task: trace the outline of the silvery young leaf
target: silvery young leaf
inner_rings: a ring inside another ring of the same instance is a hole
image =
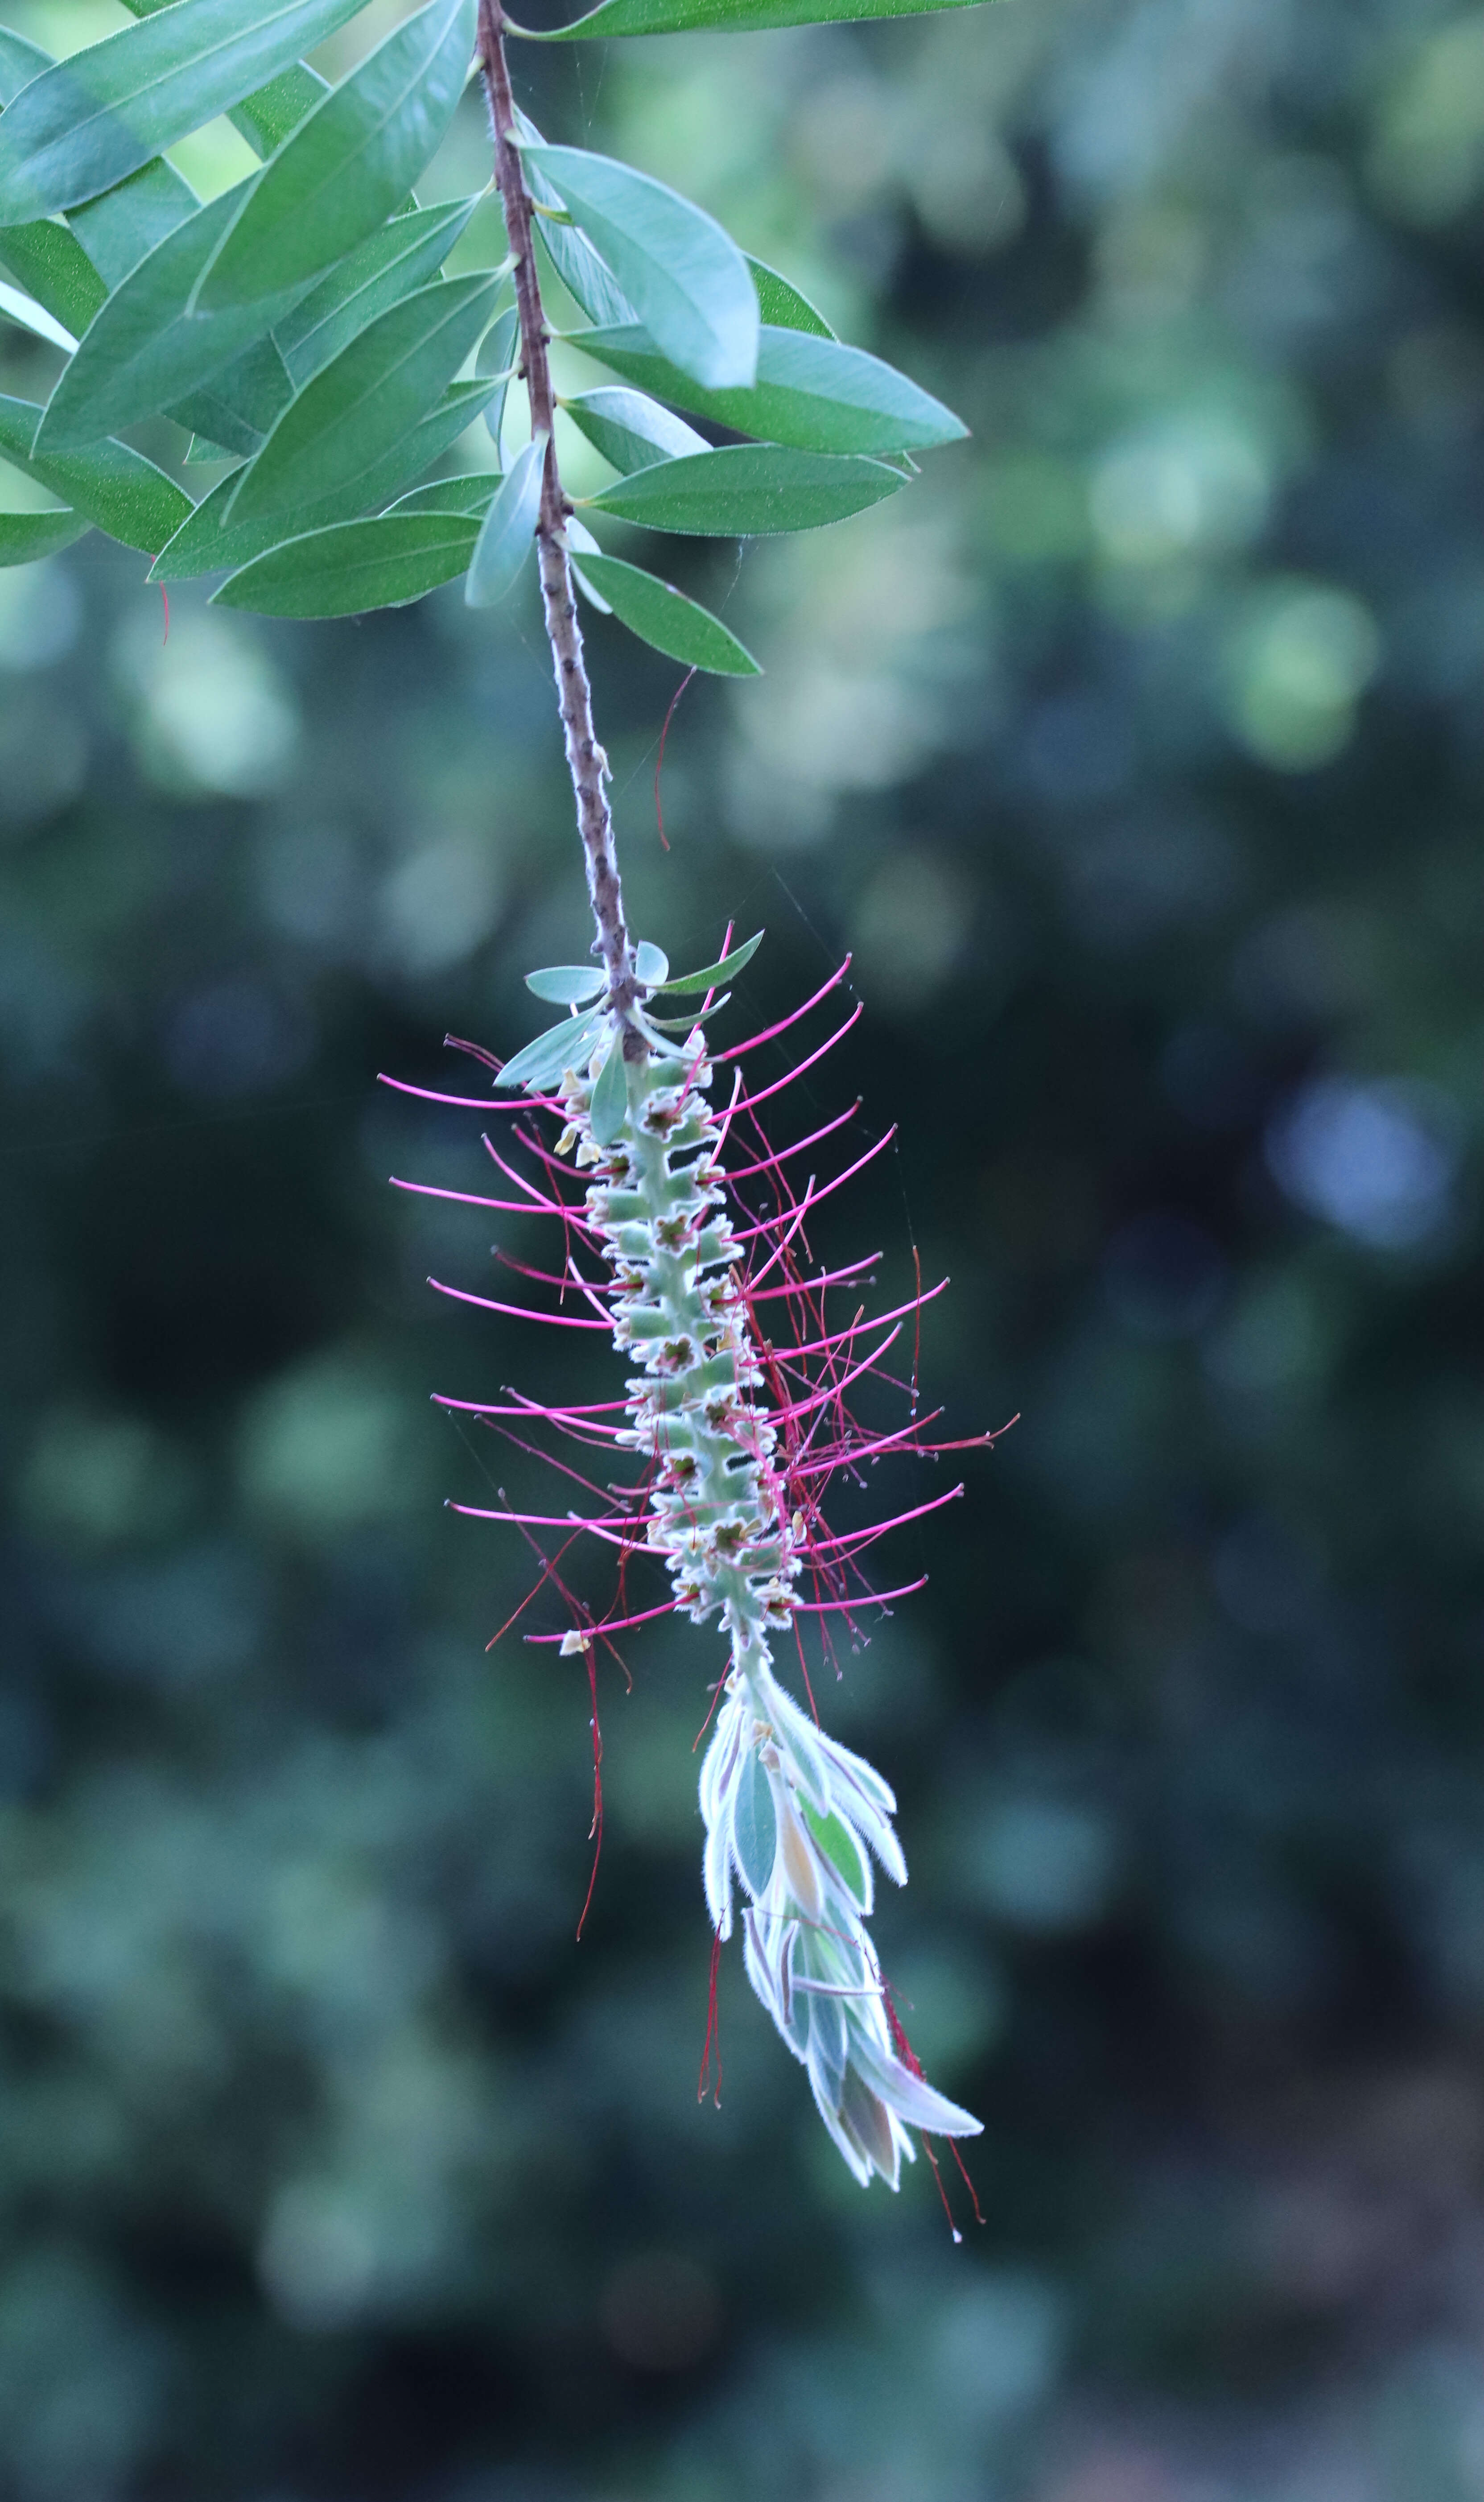
[[[0,231],[0,259],[44,309],[75,337],[82,335],[106,298],[105,285],[73,234],[63,225],[45,220]]]
[[[618,326],[635,321],[635,313],[602,258],[577,227],[539,217],[534,222],[560,280],[590,321]],[[535,164],[526,165],[526,184],[534,200],[550,210],[562,208],[556,191]],[[536,127],[518,107],[515,123],[520,137],[536,145],[544,144]]]
[[[517,308],[511,308],[498,317],[481,344],[476,359],[476,373],[495,378],[495,389],[486,411],[485,423],[497,452],[500,447],[502,425],[511,371],[519,352],[519,314]]]
[[[480,272],[464,278],[438,282],[390,306],[314,378],[280,416],[256,458],[240,473],[230,511],[238,524],[277,517],[352,484],[385,455],[426,414],[478,339],[489,318],[498,282]]]
[[[595,1008],[575,1019],[566,1020],[545,1031],[503,1065],[494,1082],[501,1087],[525,1085],[538,1087],[556,1082],[567,1067],[581,1067],[590,1055],[599,1011]]]
[[[658,946],[650,941],[639,941],[636,946],[634,959],[637,977],[647,988],[661,984],[668,974],[668,959]]]
[[[606,387],[560,401],[584,435],[615,469],[626,474],[661,459],[703,452],[711,448],[693,428],[644,393],[616,387]]]
[[[0,395],[0,457],[67,502],[86,519],[128,546],[155,556],[191,511],[190,499],[152,462],[125,445],[110,439],[82,453],[33,457],[31,448],[42,412],[37,404]]]
[[[38,450],[77,450],[172,405],[239,357],[266,332],[276,306],[269,304],[191,316],[186,309],[195,281],[241,204],[241,187],[208,203],[159,243],[106,300],[51,395],[38,440]]]
[[[427,0],[427,5],[400,25],[298,124],[267,165],[257,185],[239,203],[237,217],[198,284],[196,308],[209,310],[256,301],[308,282],[373,235],[401,203],[439,146],[465,83],[475,42],[477,0]]]
[[[600,1146],[611,1146],[620,1135],[627,1109],[627,1091],[622,1031],[615,1034],[592,1093],[589,1118],[593,1140]]]
[[[905,482],[901,474],[873,459],[832,456],[759,445],[730,446],[638,471],[589,499],[593,508],[647,526],[687,534],[740,536],[787,533],[840,521],[898,490]]]
[[[438,405],[372,466],[327,495],[264,520],[240,524],[230,510],[239,473],[234,471],[218,483],[163,551],[151,572],[151,580],[169,581],[240,568],[286,541],[386,508],[432,464],[480,414],[487,386],[476,382],[454,385]]]
[[[961,439],[967,430],[956,416],[906,377],[865,352],[801,330],[768,325],[760,331],[756,388],[748,390],[707,391],[662,357],[640,328],[591,330],[579,335],[582,350],[659,398],[673,400],[738,432],[797,449],[819,452],[887,454]]]
[[[387,514],[331,527],[287,541],[229,577],[213,595],[213,603],[259,614],[297,619],[340,617],[408,604],[460,574],[467,564],[478,526],[471,518],[431,514]]]
[[[565,965],[539,969],[524,976],[525,986],[539,997],[553,1003],[581,1005],[596,997],[605,986],[606,974],[601,966]]]
[[[531,551],[540,506],[544,461],[548,438],[545,432],[537,432],[513,462],[483,523],[465,587],[466,604],[481,608],[494,606],[508,594]]]
[[[53,554],[78,539],[90,526],[83,517],[69,510],[23,513],[0,512],[0,566],[8,567],[27,564]]]
[[[748,1747],[739,1770],[732,1810],[732,1831],[736,1857],[744,1879],[755,1900],[763,1894],[772,1872],[776,1848],[776,1815],[770,1783],[755,1748]]]
[[[523,155],[547,177],[584,233],[596,246],[654,340],[674,364],[709,389],[745,387],[755,379],[759,322],[758,300],[744,256],[714,219],[665,186],[616,159],[571,149],[523,143]]]
[[[0,224],[17,223],[74,207],[118,184],[159,152],[249,95],[358,12],[364,0],[176,0],[176,4],[47,68],[22,90],[0,122]]]
[[[807,23],[849,21],[907,16],[975,4],[977,0],[602,0],[600,5],[568,26],[539,36],[507,20],[508,31],[535,40],[555,41],[659,34],[691,30],[748,31]]]
[[[564,518],[563,536],[570,558],[574,559],[601,557],[603,552],[599,543],[573,513]],[[572,572],[590,605],[602,615],[613,614],[612,605],[598,591],[594,583],[581,573],[579,561],[572,562]]]
[[[575,568],[584,590],[593,586],[611,611],[641,639],[673,658],[709,672],[736,676],[760,675],[759,666],[736,637],[706,609],[661,580],[623,560],[605,556],[585,555]]]
[[[832,340],[836,335],[821,314],[792,283],[771,267],[748,254],[748,259],[763,323],[806,332]]]
[[[389,509],[394,513],[423,512],[483,518],[499,485],[498,475],[483,471],[436,479],[400,497]]]
[[[51,344],[69,352],[76,348],[76,338],[37,301],[0,281],[0,310],[14,322]]]
[[[295,389],[300,389],[385,310],[432,280],[461,235],[478,201],[478,194],[393,219],[348,255],[274,324],[274,336]]]
[[[760,930],[741,946],[712,964],[682,976],[673,977],[658,987],[667,994],[701,992],[714,986],[718,981],[730,978],[750,962],[760,944],[764,933]]]

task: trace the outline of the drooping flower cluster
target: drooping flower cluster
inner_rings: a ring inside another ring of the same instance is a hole
[[[629,1047],[600,1007],[577,1013],[601,978],[576,967],[530,977],[540,995],[569,1000],[573,1015],[499,1071],[501,1085],[523,1084],[564,1126],[553,1146],[520,1124],[516,1134],[539,1180],[485,1143],[523,1197],[476,1204],[554,1215],[598,1266],[585,1269],[569,1246],[566,1272],[543,1281],[590,1309],[536,1315],[611,1333],[634,1368],[624,1400],[559,1407],[517,1395],[513,1403],[448,1402],[514,1434],[516,1423],[638,1463],[635,1480],[618,1488],[578,1479],[596,1505],[564,1513],[477,1512],[532,1529],[585,1530],[616,1549],[624,1569],[645,1554],[664,1564],[672,1600],[632,1612],[624,1601],[549,1640],[574,1650],[671,1608],[723,1629],[731,1648],[700,1777],[706,1899],[719,1943],[731,1935],[735,1886],[741,1884],[747,1976],[791,2050],[805,2065],[824,2124],[858,2179],[897,2181],[910,2128],[957,2138],[981,2125],[927,2084],[901,2032],[865,1924],[873,1906],[872,1857],[901,1885],[907,1871],[892,1825],[894,1796],[874,1769],[821,1731],[773,1673],[772,1640],[794,1640],[807,1688],[802,1621],[848,1621],[901,1591],[875,1592],[859,1558],[895,1520],[831,1537],[820,1505],[830,1477],[896,1451],[926,1456],[950,1446],[926,1442],[911,1382],[908,1420],[892,1432],[861,1429],[846,1402],[853,1383],[890,1378],[882,1361],[925,1297],[873,1320],[827,1326],[825,1298],[874,1265],[810,1272],[805,1231],[809,1211],[863,1164],[795,1196],[785,1166],[853,1115],[775,1154],[756,1122],[756,1106],[821,1054],[751,1097],[736,1074],[725,1114],[709,1101],[715,1071],[700,1024],[681,1019],[681,1040],[653,1012],[661,989],[705,991],[750,955],[752,948],[673,985],[658,949],[639,950],[650,997],[628,1020]],[[590,1176],[582,1201],[568,1196],[561,1179],[567,1155]],[[722,1058],[736,1060],[795,1025],[796,1017]],[[742,1186],[760,1177],[768,1198],[760,1216]],[[731,1142],[752,1134],[759,1152],[729,1161]],[[959,1487],[897,1517],[908,1519],[953,1499]],[[442,1287],[497,1311],[528,1310]]]

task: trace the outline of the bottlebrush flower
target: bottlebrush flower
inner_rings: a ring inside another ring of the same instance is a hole
[[[626,1482],[599,1484],[563,1460],[555,1462],[588,1498],[583,1507],[544,1513],[455,1505],[472,1515],[597,1538],[619,1559],[619,1597],[601,1616],[580,1607],[543,1549],[543,1576],[563,1592],[579,1621],[565,1632],[526,1637],[593,1658],[591,1643],[673,1610],[720,1628],[730,1648],[699,1783],[705,1896],[719,1945],[731,1935],[735,1887],[743,1892],[744,1961],[751,1984],[808,2077],[824,2123],[858,2180],[897,2181],[911,2128],[958,2139],[981,2123],[928,2085],[904,2039],[866,1928],[873,1902],[872,1859],[899,1885],[907,1881],[890,1787],[866,1762],[825,1735],[774,1674],[772,1644],[793,1643],[812,1707],[802,1630],[811,1618],[823,1633],[922,1584],[876,1590],[860,1560],[888,1531],[956,1499],[960,1485],[889,1518],[831,1535],[822,1505],[833,1481],[861,1484],[867,1463],[988,1444],[928,1442],[915,1386],[885,1362],[940,1286],[874,1318],[827,1319],[827,1299],[860,1288],[879,1254],[828,1270],[813,1267],[806,1231],[810,1214],[890,1144],[891,1133],[828,1179],[793,1188],[790,1167],[852,1120],[857,1107],[775,1151],[757,1113],[824,1057],[858,1019],[859,1006],[816,1048],[757,1092],[744,1083],[742,1063],[793,1029],[839,987],[847,965],[783,1023],[712,1059],[702,1027],[726,1001],[715,988],[748,962],[758,939],[701,971],[672,980],[659,949],[636,951],[644,997],[624,1027],[605,1008],[601,971],[560,966],[527,978],[538,996],[567,1004],[571,1015],[502,1067],[480,1051],[502,1088],[524,1087],[531,1106],[561,1125],[554,1142],[518,1116],[511,1156],[483,1141],[517,1198],[404,1187],[506,1212],[546,1214],[563,1228],[564,1266],[522,1273],[583,1311],[502,1302],[432,1280],[439,1291],[487,1309],[611,1335],[632,1368],[624,1399],[556,1405],[512,1391],[505,1403],[443,1401],[556,1459],[534,1434],[631,1466]],[[644,1558],[663,1565],[671,1599],[632,1610],[624,1598],[627,1566]],[[884,1386],[908,1407],[895,1426],[861,1424],[850,1402]],[[661,1000],[704,994],[698,1014],[661,1019]],[[724,1111],[709,1099],[722,1065],[735,1064]],[[589,1179],[582,1198],[569,1185],[566,1158]],[[433,1101],[489,1103],[433,1093]]]

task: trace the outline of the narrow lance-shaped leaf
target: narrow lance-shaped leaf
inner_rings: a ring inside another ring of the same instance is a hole
[[[898,490],[905,482],[901,474],[874,460],[826,456],[758,445],[732,446],[638,471],[590,499],[591,507],[648,526],[689,534],[741,536],[786,533],[840,521]]]
[[[365,241],[402,203],[446,133],[469,69],[476,30],[476,0],[427,0],[427,5],[398,27],[297,125],[266,167],[199,282],[195,304],[204,311],[254,301],[307,282]]]
[[[465,586],[465,600],[470,607],[493,607],[509,593],[530,553],[540,508],[543,468],[548,438],[544,431],[536,433],[513,462],[483,524]]]
[[[589,1118],[593,1138],[599,1146],[612,1146],[620,1135],[627,1109],[627,1092],[624,1052],[624,1034],[619,1031],[614,1035],[592,1093]]]
[[[483,518],[500,485],[499,476],[487,470],[435,479],[400,497],[389,509],[394,513],[423,512]]]
[[[105,300],[107,289],[84,251],[67,227],[45,220],[0,231],[0,258],[24,288],[75,339],[82,336]]]
[[[575,568],[579,582],[587,589],[590,581],[616,617],[641,639],[673,658],[709,672],[736,676],[760,675],[759,664],[730,631],[708,611],[666,583],[623,560],[601,555],[585,555]]]
[[[0,512],[0,566],[9,567],[27,564],[56,553],[83,535],[90,524],[76,512],[64,510],[24,513]]]
[[[633,321],[636,311],[623,292],[605,261],[577,226],[551,218],[539,218],[534,221],[543,245],[563,285],[590,321],[615,325]],[[532,198],[539,206],[559,212],[563,207],[558,194],[535,162],[525,164],[525,180]],[[515,126],[520,137],[537,146],[544,145],[540,131],[518,107]]]
[[[191,511],[190,499],[152,463],[124,444],[110,440],[80,453],[33,458],[31,449],[42,411],[35,403],[0,396],[0,457],[68,502],[82,515],[126,545],[155,556]]]
[[[0,224],[17,223],[74,207],[118,184],[166,148],[239,102],[357,13],[365,0],[263,0],[246,11],[241,0],[176,0],[176,4],[52,65],[22,90],[0,122]]]
[[[750,385],[755,378],[759,321],[758,300],[745,258],[716,220],[667,186],[618,160],[577,150],[523,144],[523,154],[548,177],[577,222],[602,254],[652,337],[676,365],[711,389]]]
[[[108,297],[57,385],[44,419],[37,449],[75,450],[171,406],[234,361],[266,332],[275,306],[256,306],[193,316],[186,310],[195,280],[241,206],[241,186],[208,203],[164,239]]]
[[[270,155],[289,132],[328,89],[328,83],[300,59],[229,110],[227,117],[262,159]],[[135,18],[153,17],[174,0],[121,0]]]
[[[760,931],[712,964],[684,975],[671,977],[656,988],[668,995],[703,992],[723,980],[731,978],[749,963],[761,943],[764,932]]]
[[[807,451],[880,454],[926,448],[961,438],[967,430],[954,414],[908,378],[863,351],[797,329],[768,325],[760,331],[756,388],[746,390],[707,391],[660,355],[641,328],[604,329],[581,333],[582,350],[657,397],[672,400],[719,423],[765,441]]]
[[[479,200],[478,194],[393,219],[345,258],[274,323],[274,337],[295,388],[300,389],[383,312],[432,280],[462,234]]]
[[[151,580],[169,581],[240,568],[287,540],[386,508],[424,472],[480,415],[486,385],[475,382],[454,385],[435,408],[373,465],[324,496],[264,520],[237,523],[230,510],[239,473],[233,472],[219,482],[162,552],[152,571]],[[466,510],[459,502],[442,502],[427,508],[443,512]]]
[[[213,603],[254,613],[300,620],[349,616],[411,603],[464,572],[479,525],[470,518],[433,514],[388,514],[341,524],[287,541],[235,573],[213,593]]]
[[[639,391],[607,386],[559,402],[582,432],[611,465],[626,475],[659,460],[705,452],[711,448],[703,437],[668,410]]]
[[[590,1055],[598,1015],[597,1008],[548,1029],[503,1065],[494,1081],[499,1087],[541,1086],[557,1081],[567,1067],[580,1067]]]
[[[225,453],[253,456],[294,393],[292,382],[270,334],[260,338],[206,383],[164,411],[176,423],[192,426]]]
[[[498,453],[500,447],[504,414],[512,369],[519,353],[519,311],[512,307],[498,317],[482,342],[476,360],[476,373],[493,378],[494,389],[485,414],[486,427]]]
[[[507,22],[508,31],[531,40],[548,41],[649,35],[694,30],[739,32],[810,23],[854,21],[923,14],[976,4],[977,0],[600,0],[600,5],[568,26],[540,33]]]
[[[490,315],[498,281],[478,272],[462,279],[437,282],[387,310],[312,380],[280,417],[256,459],[241,473],[230,511],[234,522],[263,521],[302,506],[354,482],[394,446],[430,408],[474,345]]]

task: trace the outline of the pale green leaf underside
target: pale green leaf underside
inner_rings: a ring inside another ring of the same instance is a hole
[[[662,459],[701,453],[711,448],[703,437],[657,401],[636,390],[606,387],[562,400],[561,405],[585,436],[613,467],[625,475]]]
[[[542,999],[555,1004],[581,1005],[596,997],[605,986],[606,975],[602,967],[563,965],[542,968],[529,973],[524,978],[526,987]]]
[[[658,398],[672,400],[737,432],[802,450],[835,453],[882,454],[924,449],[964,437],[965,426],[950,410],[884,361],[860,350],[793,328],[765,325],[760,332],[756,388],[748,390],[707,391],[667,362],[640,328],[601,329],[581,333],[575,345]]]
[[[627,1109],[627,1094],[624,1056],[624,1036],[616,1032],[592,1093],[589,1118],[593,1139],[600,1146],[612,1146],[620,1135]]]
[[[514,461],[485,518],[471,562],[465,592],[470,607],[490,607],[503,600],[513,587],[531,550],[540,507],[543,468],[548,436],[538,431]]]
[[[548,1029],[503,1065],[494,1082],[501,1087],[527,1085],[537,1087],[557,1082],[567,1067],[579,1068],[589,1058],[599,1012],[596,1008]]]
[[[714,219],[662,184],[613,158],[577,150],[525,144],[522,154],[549,180],[584,233],[599,253],[649,333],[672,362],[709,389],[736,388],[752,383],[756,368],[759,316],[757,295],[745,257]]]
[[[585,590],[590,583],[620,621],[640,638],[670,657],[711,673],[737,676],[760,675],[759,664],[735,636],[710,612],[663,581],[621,559],[601,555],[585,555],[574,568]]]
[[[118,184],[165,149],[250,95],[357,14],[365,0],[265,0],[246,11],[241,0],[178,0],[176,4],[47,68],[15,99],[0,123],[0,224],[16,224],[75,207]]]

